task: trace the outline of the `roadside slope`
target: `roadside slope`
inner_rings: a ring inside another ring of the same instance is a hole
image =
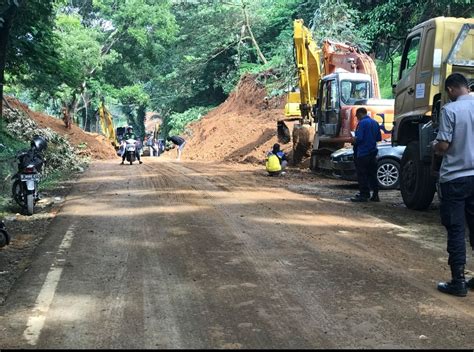
[[[263,85],[259,84],[254,75],[247,75],[242,78],[237,87],[223,104],[209,112],[205,117],[190,125],[189,141],[183,158],[191,160],[240,162],[258,163],[264,160],[265,154],[277,141],[276,131],[277,121],[284,113],[284,97],[272,98],[265,102],[267,93]],[[289,143],[285,148],[290,149]]]
[[[79,127],[73,124],[70,130],[66,128],[62,120],[53,117],[40,112],[33,111],[26,105],[11,97],[6,97],[8,104],[14,109],[23,111],[34,121],[38,124],[40,128],[49,128],[61,135],[66,137],[74,147],[78,148],[80,154],[84,156],[88,156],[94,159],[109,159],[115,157],[115,150],[105,137],[99,134],[86,132]],[[80,146],[85,144],[85,147],[81,148]]]

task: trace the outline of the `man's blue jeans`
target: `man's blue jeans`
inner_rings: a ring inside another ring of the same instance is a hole
[[[474,250],[474,176],[468,176],[455,179],[451,181],[440,184],[440,193],[441,202],[440,211],[442,224],[446,227],[448,234],[448,239],[447,250],[449,254],[448,265],[466,265],[465,226],[466,221],[469,229],[471,246]]]

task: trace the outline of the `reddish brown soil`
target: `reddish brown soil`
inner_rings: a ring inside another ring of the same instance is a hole
[[[188,143],[183,154],[183,159],[214,161],[248,162],[255,163],[263,161],[267,153],[277,141],[277,120],[284,116],[284,97],[272,98],[265,104],[266,89],[257,83],[253,75],[246,75],[241,80],[238,86],[223,104],[209,112],[206,116],[191,125],[188,137]],[[291,144],[282,146],[284,150],[289,151]]]
[[[71,129],[66,129],[63,121],[42,113],[31,110],[28,106],[11,97],[6,97],[8,104],[13,108],[22,110],[42,128],[49,128],[61,135],[66,136],[72,145],[76,147],[86,142],[87,148],[80,148],[82,154],[92,157],[94,159],[108,159],[116,157],[115,149],[105,137],[99,134],[86,132],[77,126],[76,125],[72,125]]]

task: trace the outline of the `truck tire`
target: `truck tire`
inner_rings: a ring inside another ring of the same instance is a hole
[[[34,194],[30,193],[31,194],[27,194],[26,199],[26,205],[27,215],[33,215],[34,211]]]
[[[428,208],[432,201],[435,193],[435,180],[431,175],[429,165],[424,164],[422,160],[420,160],[419,141],[409,143],[404,152],[401,161],[401,180],[400,184],[401,194],[405,205],[410,209],[419,210],[423,210]]]

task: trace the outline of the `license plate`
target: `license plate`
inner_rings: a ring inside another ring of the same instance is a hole
[[[131,151],[135,151],[135,148],[134,147],[130,147],[126,150]]]
[[[36,180],[40,180],[40,175],[38,174],[21,174],[21,181],[33,180],[38,181]]]

